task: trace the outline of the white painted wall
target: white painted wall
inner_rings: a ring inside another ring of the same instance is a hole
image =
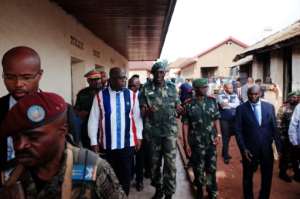
[[[280,90],[282,91],[283,87],[283,57],[282,52],[278,50],[279,51],[272,51],[270,55],[270,77],[271,75],[272,82],[278,85]],[[280,97],[279,95],[280,98],[282,98],[282,92]]]
[[[252,77],[254,80],[259,78],[262,79],[263,79],[263,67],[261,62],[255,57],[253,57],[252,72]]]
[[[25,45],[33,48],[41,55],[42,67],[44,71],[40,86],[42,90],[55,92],[63,96],[69,102],[71,102],[71,57],[75,57],[84,61],[84,70],[81,70],[82,76],[97,64],[105,67],[107,73],[109,68],[114,66],[127,67],[127,60],[121,55],[92,33],[82,25],[73,17],[69,15],[62,9],[54,3],[47,0],[2,0],[0,8],[0,58],[9,49],[16,46]],[[72,35],[84,43],[84,49],[79,49],[70,44],[70,36]],[[6,94],[7,92],[2,81],[0,81],[0,96]],[[93,50],[100,51],[100,58],[93,56]],[[81,78],[79,87],[85,87],[85,82]]]
[[[300,45],[297,45],[299,46],[293,48],[292,57],[292,89],[293,91],[299,89],[300,89]]]

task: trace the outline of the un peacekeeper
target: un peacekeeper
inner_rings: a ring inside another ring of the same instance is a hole
[[[66,114],[67,106],[63,98],[53,93],[41,92],[37,92],[23,97],[11,110],[7,115],[0,128],[0,137],[12,136],[14,141],[14,147],[16,151],[16,169],[12,172],[10,177],[4,184],[4,193],[16,184],[21,184],[23,189],[20,193],[25,194],[19,198],[34,199],[56,199],[60,198],[67,199],[126,198],[110,165],[104,160],[100,158],[94,153],[88,150],[75,147],[66,142],[65,136],[68,132],[68,127],[66,121]],[[8,195],[2,195],[0,198],[4,198]]]
[[[94,69],[84,75],[84,76],[87,80],[89,86],[79,91],[77,95],[75,106],[75,110],[77,114],[81,119],[82,123],[81,128],[81,141],[84,148],[90,148],[90,141],[88,136],[87,127],[88,120],[90,111],[93,103],[93,99],[94,99],[96,93],[98,93],[101,88],[101,73]]]
[[[294,173],[294,180],[299,181],[300,183],[300,175],[299,164],[295,155],[293,151],[293,147],[289,140],[289,138],[288,131],[292,115],[296,106],[298,103],[298,97],[300,97],[300,93],[299,91],[295,91],[288,94],[287,98],[287,102],[280,107],[277,114],[277,122],[280,135],[283,144],[282,147],[282,153],[280,157],[279,164],[279,178],[287,182],[292,182],[292,179],[288,176],[287,172],[288,168],[290,162],[292,162]]]
[[[193,82],[193,87],[195,94],[190,103],[185,106],[185,113],[182,118],[186,153],[190,158],[190,162],[193,168],[195,178],[194,183],[197,188],[197,199],[203,199],[203,187],[206,183],[209,198],[213,199],[217,198],[216,168],[216,160],[217,156],[216,145],[219,143],[221,135],[220,124],[219,120],[220,116],[217,103],[214,98],[207,96],[208,84],[207,79],[195,79]]]
[[[157,199],[162,198],[164,194],[166,199],[170,199],[175,192],[176,182],[176,148],[177,128],[176,117],[177,113],[182,111],[176,89],[175,85],[169,81],[164,80],[167,64],[165,61],[158,61],[152,67],[151,72],[153,75],[153,79],[146,82],[141,91],[140,100],[141,111],[144,121],[144,133],[145,139],[148,139],[150,143],[152,156],[152,184],[156,189],[153,199]],[[162,177],[161,168],[162,164],[162,158],[164,159],[163,176],[163,180]]]

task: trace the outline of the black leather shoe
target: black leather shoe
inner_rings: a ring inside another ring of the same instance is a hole
[[[137,182],[136,185],[136,190],[139,192],[143,190],[144,188],[144,186],[142,182]]]
[[[296,182],[300,182],[300,175],[298,174],[299,175],[294,175],[293,178]]]
[[[172,199],[172,195],[165,195],[165,198],[163,199]]]
[[[286,173],[281,173],[280,175],[279,173],[279,178],[284,181],[289,183],[293,181],[292,180]]]

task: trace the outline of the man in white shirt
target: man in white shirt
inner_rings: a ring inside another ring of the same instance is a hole
[[[225,164],[228,164],[231,158],[229,154],[229,148],[228,150],[231,135],[234,135],[234,121],[235,117],[236,107],[240,105],[240,101],[237,95],[233,91],[233,87],[231,83],[225,83],[224,86],[224,91],[221,92],[218,96],[217,101],[220,107],[221,119],[220,124],[221,122],[222,138],[222,144],[223,142],[222,151],[222,155]]]
[[[107,159],[113,168],[126,194],[129,195],[130,181],[131,175],[132,159],[134,152],[134,148],[139,149],[141,145],[143,125],[140,112],[138,96],[133,94],[133,92],[125,87],[126,81],[125,70],[116,67],[111,69],[109,73],[109,87],[108,87],[101,91],[95,96],[89,118],[88,125],[88,133],[91,144],[91,148],[98,153],[100,147],[104,149],[106,154]]]
[[[248,77],[247,82],[246,84],[241,87],[241,93],[242,101],[245,102],[248,100],[248,95],[247,93],[249,88],[253,86],[254,85],[254,81],[252,77]]]
[[[297,163],[296,164],[298,163],[299,164],[295,166],[298,168],[299,168],[300,158],[300,104],[298,104],[295,109],[292,116],[289,127],[288,131],[289,139],[292,145],[293,145],[292,152],[293,157]],[[294,180],[300,182],[300,178],[299,173],[296,172],[294,176]],[[299,94],[300,92],[298,90],[297,93],[298,97],[300,94]]]

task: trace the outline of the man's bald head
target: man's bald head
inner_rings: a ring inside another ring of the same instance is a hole
[[[224,89],[227,93],[232,94],[233,92],[233,88],[232,84],[228,82],[229,83],[225,83],[224,85]]]
[[[125,87],[126,81],[126,74],[124,69],[117,67],[113,67],[115,68],[111,68],[109,72],[109,77],[110,85],[113,90],[120,90]]]
[[[31,48],[23,46],[18,46],[20,47],[15,47],[11,49],[5,53],[2,59],[3,73],[3,79],[6,87],[10,94],[17,100],[23,97],[27,94],[37,91],[39,87],[39,82],[43,73],[41,67],[41,63],[40,58],[37,52]]]
[[[13,62],[18,62],[22,61],[34,66],[37,67],[37,70],[40,70],[41,66],[41,63],[40,58],[38,54],[34,49],[24,46],[17,46],[19,47],[15,47],[7,51],[4,55],[2,61],[3,70],[4,70]]]
[[[248,93],[247,91],[249,101],[253,103],[257,103],[258,102],[261,95],[261,90],[260,86],[256,85],[254,85],[248,89]]]

